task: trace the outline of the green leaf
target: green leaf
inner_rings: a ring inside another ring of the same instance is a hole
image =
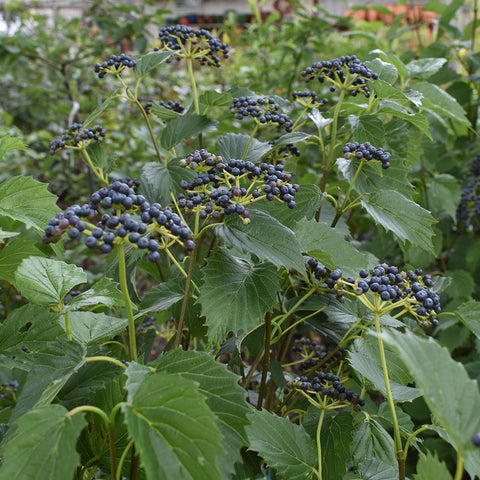
[[[415,381],[417,387],[422,393],[425,401],[435,418],[438,424],[446,429],[452,440],[453,445],[464,457],[475,448],[470,440],[474,433],[480,431],[480,419],[478,415],[480,408],[480,395],[476,381],[470,379],[463,365],[451,359],[448,349],[440,346],[433,338],[424,339],[409,332],[401,333],[393,331],[383,333],[384,341],[395,349],[409,370]]]
[[[439,71],[446,62],[447,64],[447,59],[443,58],[422,58],[410,61],[406,66],[409,77],[422,80],[426,80],[427,79]]]
[[[369,68],[373,71],[378,74],[382,83],[393,85],[396,81],[398,77],[398,72],[396,67],[391,63],[385,62],[379,58],[372,59],[374,60],[366,62]],[[378,81],[374,81],[376,82],[372,82],[374,89]]]
[[[424,95],[423,103],[424,106],[443,116],[461,123],[467,126],[471,125],[462,107],[458,103],[455,98],[451,96],[446,92],[436,85],[428,82],[420,82],[412,85],[413,88]]]
[[[0,251],[0,277],[13,285],[15,282],[15,272],[22,261],[26,258],[32,256],[44,256],[43,252],[38,249],[35,244],[30,240],[22,238],[18,238],[6,244],[8,245]]]
[[[114,162],[113,159],[109,159],[106,152],[104,143],[96,142],[91,142],[87,148],[87,152],[94,166],[99,168],[104,171],[109,171],[113,165]]]
[[[35,228],[42,233],[50,218],[54,217],[60,210],[56,205],[57,197],[49,192],[46,185],[35,180],[31,177],[16,176],[7,180],[0,185],[0,214],[21,222],[27,225]]]
[[[258,163],[262,157],[273,149],[272,145],[266,142],[261,142],[254,137],[249,144],[250,137],[247,135],[228,133],[219,139],[216,146],[217,154],[222,156],[225,160],[234,159],[242,159],[248,144],[248,149],[247,154],[244,160]]]
[[[172,158],[166,165],[155,162],[146,163],[142,168],[140,192],[145,195],[149,202],[157,202],[161,204],[171,204],[171,198],[170,194],[171,190],[175,195],[183,191],[180,186],[181,179],[190,182],[197,177],[197,173],[189,168],[183,168],[178,165],[178,160]]]
[[[150,108],[152,114],[161,120],[165,121],[169,121],[171,120],[182,116],[182,114],[173,110],[164,107],[158,104],[154,103],[153,102]]]
[[[19,235],[21,233],[17,232],[13,232],[5,231],[4,230],[0,228],[0,242],[2,242],[2,243],[7,239],[15,237]]]
[[[347,275],[357,275],[359,270],[363,268],[367,265],[368,261],[365,255],[357,250],[352,244],[345,240],[344,235],[337,233],[334,229],[323,223],[320,223],[313,220],[302,219],[298,221],[294,230],[303,252],[317,259],[329,269],[340,268]]]
[[[202,306],[202,313],[206,318],[209,339],[213,343],[224,339],[229,331],[237,333],[240,328],[247,332],[262,323],[266,312],[270,310],[276,301],[276,293],[279,288],[280,276],[275,266],[269,263],[254,264],[243,259],[232,256],[226,250],[220,249],[210,258],[203,270],[204,276],[204,283],[198,301]]]
[[[119,97],[120,89],[117,89],[109,95],[102,104],[97,107],[85,120],[82,125],[83,130],[84,129],[88,128],[96,122],[98,117],[108,108],[112,101]]]
[[[93,284],[91,288],[71,299],[70,303],[64,307],[64,311],[77,310],[84,307],[102,304],[108,307],[121,306],[125,306],[125,300],[117,282],[112,281],[111,279],[103,275],[100,280]]]
[[[351,445],[351,452],[353,456],[355,464],[358,465],[367,460],[373,459],[396,469],[398,479],[398,470],[393,438],[389,434],[378,421],[371,417],[366,417],[356,424],[354,428],[353,437]],[[366,470],[365,466],[360,469]],[[379,480],[384,477],[377,477]]]
[[[375,389],[379,391],[386,397],[385,382],[381,365],[378,349],[375,342],[357,339],[348,353],[348,359],[353,369],[366,378],[374,385]],[[402,363],[398,361],[398,357],[390,350],[386,350],[387,364],[389,369],[390,385],[393,399],[398,402],[411,401],[421,396],[421,392],[415,388],[402,385],[410,382],[410,377],[404,375],[404,367]]]
[[[218,456],[224,453],[220,443],[220,433],[215,424],[215,416],[207,406],[204,396],[199,392],[197,383],[178,374],[168,374],[163,371],[143,378],[130,402],[122,407],[130,436],[134,441],[148,479],[169,478],[181,480],[212,480],[221,478],[216,462]]]
[[[358,466],[358,471],[361,476],[361,480],[398,480],[398,471],[395,467],[391,465],[381,461],[375,458],[365,458]]]
[[[83,269],[61,261],[32,256],[23,260],[15,273],[15,283],[18,289],[26,299],[38,305],[46,307],[53,307],[61,305],[65,296],[76,285],[87,282],[87,276]]]
[[[75,469],[80,462],[80,456],[76,450],[76,444],[80,433],[86,425],[84,414],[78,414],[70,417],[67,410],[60,405],[48,405],[33,409],[16,421],[18,427],[13,436],[9,438],[4,448],[2,465],[0,469],[0,477],[15,480],[65,480],[73,477]]]
[[[311,479],[318,466],[318,460],[315,443],[301,425],[295,425],[288,419],[270,413],[265,410],[251,412],[252,424],[246,427],[248,437],[251,450],[258,451],[262,458],[281,475],[290,480],[304,480]]]
[[[299,143],[306,142],[314,136],[303,132],[295,131],[297,132],[293,132],[287,133],[282,136],[276,140],[273,146],[273,149],[276,149],[282,146],[291,144],[295,144]]]
[[[214,106],[229,106],[232,104],[233,98],[231,94],[227,92],[217,92],[213,90],[209,90],[199,95],[199,103],[209,107]]]
[[[401,194],[395,191],[379,191],[362,199],[362,205],[377,224],[382,226],[386,231],[391,231],[403,242],[407,241],[427,251],[433,251],[432,237],[433,233],[432,225],[436,222],[431,214],[413,201],[408,199]]]
[[[174,350],[166,353],[150,364],[153,368],[170,373],[179,373],[184,377],[193,380],[199,384],[198,391],[205,396],[207,406],[216,416],[216,424],[223,436],[222,445],[226,453],[218,459],[220,469],[225,478],[229,473],[233,473],[235,462],[241,459],[240,449],[247,444],[245,427],[248,423],[246,415],[250,409],[245,400],[245,391],[238,384],[239,377],[230,372],[225,365],[215,361],[212,356],[204,352]]]
[[[398,73],[402,79],[406,78],[408,74],[406,68],[404,64],[399,57],[393,54],[388,55],[380,49],[375,49],[369,54],[376,55],[383,60],[394,65]]]
[[[33,361],[33,367],[29,372],[13,413],[12,419],[16,419],[33,407],[49,404],[53,401],[58,393],[72,375],[85,363],[84,356],[86,352],[84,348],[76,343],[60,338],[47,344],[40,353],[30,353],[29,356]]]
[[[433,212],[440,213],[445,213],[451,217],[455,222],[456,218],[456,211],[461,198],[461,188],[457,179],[451,175],[447,174],[436,174],[436,175],[427,179],[426,184],[426,188],[428,193],[429,207]]]
[[[139,77],[141,77],[169,59],[175,52],[163,51],[159,51],[157,52],[150,52],[145,55],[138,60],[134,68],[135,74]]]
[[[457,309],[455,313],[459,317],[462,322],[479,340],[480,338],[480,302],[472,300],[467,302],[460,305]]]
[[[352,140],[360,143],[369,142],[378,148],[384,146],[385,140],[384,122],[376,115],[364,115],[358,116],[350,115],[349,120],[352,125]]]
[[[225,219],[225,223],[215,227],[216,234],[224,241],[226,245],[237,249],[245,253],[250,253],[255,255],[261,259],[269,261],[278,267],[292,268],[300,272],[305,270],[304,260],[301,254],[301,247],[292,230],[281,224],[278,220],[263,212],[252,209],[250,212],[250,223],[246,226],[239,217],[232,215]],[[274,237],[275,242],[271,242]]]
[[[433,479],[438,480],[452,480],[452,477],[445,463],[439,460],[436,454],[433,454],[428,450],[426,456],[421,456],[417,464],[417,472],[414,476],[414,480],[429,480]]]
[[[145,294],[139,307],[140,311],[139,315],[143,315],[147,312],[164,311],[183,299],[185,288],[185,278],[178,276],[170,276],[166,281],[154,286]]]
[[[373,89],[375,93],[379,99],[386,99],[395,100],[404,105],[408,105],[411,101],[405,94],[404,92],[391,85],[385,81],[380,80],[373,82]]]
[[[409,113],[407,109],[401,105],[395,102],[388,100],[383,100],[377,113],[386,113],[400,118],[410,123],[417,128],[428,137],[432,139],[429,129],[429,124],[427,118],[421,113]]]
[[[109,316],[102,313],[75,311],[68,313],[69,320],[71,327],[73,340],[84,345],[93,345],[100,344],[111,339],[124,331],[128,323],[127,319]],[[61,326],[64,326],[63,315],[60,319]]]
[[[9,135],[0,138],[0,161],[2,161],[6,153],[6,152],[14,150],[20,150],[27,151],[28,149],[27,145],[23,141],[23,140],[17,137],[13,137]]]
[[[207,117],[191,113],[187,113],[177,118],[170,121],[165,128],[162,134],[160,143],[163,148],[169,150],[182,141],[186,139],[204,132],[215,130],[218,122]]]

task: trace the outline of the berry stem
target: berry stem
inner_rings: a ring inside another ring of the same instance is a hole
[[[265,336],[264,351],[261,382],[259,390],[257,406],[257,410],[261,410],[266,386],[267,376],[269,366],[270,362],[270,346],[271,336],[272,316],[271,312],[267,312],[265,319]]]
[[[421,427],[412,433],[407,439],[404,449],[404,459],[406,460],[407,458],[408,450],[411,443],[413,439],[415,439],[418,435],[420,433],[430,429],[427,427]]]
[[[193,60],[190,56],[186,57],[188,73],[192,89],[193,96],[195,108],[195,112],[198,116],[200,113],[198,94],[195,78],[193,70]]]
[[[100,180],[104,185],[108,185],[108,179],[101,169],[95,167],[87,151],[85,145],[84,147],[80,149],[87,163],[91,170]]]
[[[322,480],[322,460],[321,437],[321,430],[325,414],[326,409],[321,407],[321,411],[317,427],[316,434],[316,438],[318,457],[318,469],[317,476],[318,480]]]
[[[394,438],[395,452],[399,468],[399,480],[405,480],[405,461],[400,431],[393,398],[391,390],[385,352],[380,323],[380,317],[383,313],[381,309],[381,301],[379,296],[375,294],[375,305],[373,311],[374,315],[375,329],[377,333],[377,338],[379,349],[381,364],[385,385],[387,401],[391,411],[394,433]]]
[[[131,301],[128,290],[127,282],[126,269],[125,254],[123,244],[121,244],[116,247],[118,256],[119,272],[120,285],[122,293],[126,303],[127,316],[128,322],[127,332],[129,345],[129,357],[130,361],[137,361],[137,353],[135,329],[135,322],[133,314],[133,310]]]
[[[242,160],[245,161],[246,156],[247,156],[250,144],[252,142],[253,138],[256,133],[258,129],[259,124],[256,124],[247,142],[244,152],[242,156]]]
[[[457,450],[457,465],[454,480],[462,480],[463,476],[464,466],[464,460],[462,455]]]
[[[125,369],[126,365],[122,363],[122,362],[115,358],[106,356],[94,356],[90,357],[86,357],[83,359],[87,362],[103,361],[112,363]]]
[[[67,338],[70,342],[72,339],[72,334],[71,325],[69,319],[68,313],[67,311],[64,315],[64,316],[65,325]]]
[[[132,448],[134,443],[133,438],[127,445],[122,454],[119,460],[118,465],[117,476],[116,474],[115,480],[121,480],[122,476],[121,474],[123,466],[123,464],[126,458],[128,451]],[[114,476],[112,479],[113,480]]]

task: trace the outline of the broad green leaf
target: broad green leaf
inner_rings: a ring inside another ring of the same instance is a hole
[[[433,479],[438,480],[452,480],[452,477],[445,463],[439,460],[436,454],[433,454],[429,451],[427,451],[427,455],[420,457],[417,463],[417,472],[414,476],[414,480],[429,480]]]
[[[217,154],[222,156],[225,160],[232,159],[242,159],[245,151],[248,145],[247,155],[244,160],[253,162],[258,164],[261,158],[273,149],[272,145],[266,142],[261,142],[254,137],[249,144],[250,137],[248,135],[228,133],[219,139],[216,146]]]
[[[309,220],[305,219],[301,219],[296,225],[294,230],[303,252],[317,259],[329,269],[340,268],[345,275],[357,275],[359,270],[366,267],[368,261],[365,255],[357,250],[352,244],[345,240],[344,236],[338,233],[332,228],[325,224],[317,222],[313,219]]]
[[[472,300],[467,302],[460,305],[457,309],[455,313],[460,319],[465,326],[480,340],[480,302]]]
[[[391,63],[385,62],[379,58],[372,59],[374,60],[366,62],[370,69],[379,75],[381,82],[392,85],[397,81],[398,75],[397,68]],[[377,81],[371,83],[375,88],[375,84],[379,82]]]
[[[145,377],[136,391],[131,401],[123,406],[123,410],[130,437],[135,441],[136,449],[140,456],[140,461],[145,470],[147,479],[169,478],[181,480],[213,480],[220,479],[221,475],[216,464],[218,456],[224,453],[220,443],[220,433],[215,424],[215,416],[207,406],[204,396],[199,392],[197,383],[178,374],[168,374],[163,371],[156,374]]]
[[[164,107],[158,104],[155,103],[154,102],[150,108],[152,114],[161,120],[165,121],[169,121],[175,118],[181,117],[182,114],[173,110]]]
[[[57,197],[49,192],[47,188],[47,184],[40,183],[31,177],[16,176],[11,178],[0,184],[0,216],[6,216],[13,219],[33,227],[42,233],[49,219],[55,216],[60,210],[56,205]]]
[[[57,321],[59,315],[39,305],[28,304],[12,310],[4,321],[0,326],[0,351],[4,352],[8,351],[12,354],[19,352],[22,347],[27,347],[30,351],[43,350],[45,345],[57,339],[65,336],[63,330]]]
[[[117,89],[109,95],[102,104],[97,107],[85,120],[82,125],[84,129],[91,127],[97,120],[97,119],[109,106],[112,102],[114,100],[120,96],[120,89]]]
[[[29,372],[24,385],[18,399],[12,418],[17,418],[35,406],[45,405],[51,403],[55,397],[71,376],[85,363],[84,358],[85,352],[84,348],[73,342],[69,342],[65,339],[59,339],[48,343],[39,353],[32,353],[28,356],[33,359],[33,367]]]
[[[385,136],[384,123],[378,116],[372,115],[366,115],[358,116],[350,115],[349,120],[352,126],[352,141],[357,141],[360,143],[369,142],[377,148],[385,145]]]
[[[432,225],[436,222],[431,214],[413,201],[408,199],[401,194],[395,191],[379,191],[362,199],[362,205],[377,224],[382,226],[386,231],[391,231],[403,242],[407,241],[427,251],[433,251],[432,237],[433,233]]]
[[[380,49],[376,49],[370,52],[371,55],[375,55],[385,61],[394,65],[398,72],[401,78],[406,78],[408,74],[405,65],[398,56],[392,54],[388,55]]]
[[[439,213],[445,213],[451,217],[455,222],[456,218],[456,211],[461,198],[461,188],[457,179],[451,175],[447,174],[438,174],[427,179],[426,184],[426,190],[428,193],[429,208],[434,212]]]
[[[304,217],[309,220],[313,217],[325,197],[321,192],[318,186],[314,184],[302,184],[300,190],[296,193],[295,198],[296,207],[291,209],[285,204],[281,202],[264,200],[255,203],[255,209],[263,211],[267,213],[275,218],[284,225],[290,229],[294,229],[296,222]]]
[[[154,286],[145,294],[139,307],[141,315],[147,312],[158,311],[164,311],[179,301],[184,297],[185,285],[185,279],[178,277],[170,276],[166,281]]]
[[[379,80],[374,82],[373,83],[373,89],[375,93],[379,99],[387,99],[399,101],[402,105],[407,105],[410,103],[410,99],[404,94],[404,92],[391,85],[385,81]]]
[[[282,146],[291,144],[295,144],[303,142],[307,142],[313,135],[302,132],[297,131],[293,132],[287,133],[282,136],[276,140],[273,146],[275,150],[276,149]]]
[[[423,94],[424,97],[423,102],[424,106],[443,116],[461,123],[467,126],[471,124],[470,123],[465,114],[464,110],[458,103],[455,98],[451,96],[446,92],[436,85],[428,82],[419,82],[413,84],[411,87]]]
[[[386,397],[386,387],[378,351],[374,342],[361,339],[357,339],[348,353],[348,360],[353,369],[359,373],[371,382],[376,390],[380,391]],[[386,351],[387,365],[389,370],[390,384],[393,399],[398,402],[411,401],[421,396],[421,392],[415,388],[404,386],[404,383],[408,383],[411,379],[404,375],[403,364],[401,364],[395,369],[394,361],[398,362],[397,357],[391,351]]]
[[[393,466],[375,458],[365,458],[358,466],[358,471],[361,476],[361,480],[398,480],[398,470]]]
[[[422,393],[425,401],[435,418],[438,424],[446,429],[452,440],[453,445],[464,456],[475,449],[470,440],[474,433],[480,431],[480,419],[478,415],[480,408],[480,395],[476,381],[471,380],[462,364],[452,360],[447,349],[441,346],[432,338],[424,339],[409,332],[401,333],[393,331],[383,333],[384,340],[396,350],[414,378],[417,387]]]
[[[213,90],[209,90],[199,95],[199,102],[204,105],[209,106],[231,106],[233,98],[231,94],[227,92],[217,92]]]
[[[202,313],[206,318],[209,339],[213,343],[224,339],[228,332],[238,333],[239,328],[248,331],[262,323],[266,312],[270,310],[276,301],[276,293],[279,288],[280,276],[275,266],[269,263],[253,264],[243,259],[232,256],[226,250],[220,249],[210,258],[203,270],[204,276],[204,282],[198,301],[202,306]]]
[[[120,307],[125,305],[125,300],[118,284],[105,276],[102,276],[100,280],[93,284],[91,288],[71,299],[70,303],[64,307],[64,311],[77,310],[84,307],[102,304],[109,307],[119,306]]]
[[[87,282],[87,275],[82,269],[71,264],[56,260],[32,256],[23,260],[15,273],[15,282],[17,289],[21,292],[23,297],[35,304],[46,307],[55,307],[61,305],[65,296],[76,285]]]
[[[150,52],[140,58],[136,63],[134,70],[135,74],[139,77],[141,77],[169,59],[175,52],[163,51],[159,51],[157,52]]]
[[[381,425],[378,421],[371,417],[366,417],[356,424],[354,428],[353,437],[351,445],[351,453],[354,459],[354,464],[359,465],[366,460],[372,460],[379,461],[387,465],[396,469],[398,479],[398,470],[393,438],[389,434]],[[383,477],[376,477],[380,480]]]
[[[391,160],[391,167],[387,170],[383,170],[381,166],[380,162],[370,161],[364,164],[358,174],[359,162],[357,159],[349,159],[339,158],[336,163],[343,176],[351,183],[355,177],[354,190],[359,194],[371,194],[381,190],[394,190],[411,200],[415,190],[408,180],[408,175],[409,171],[400,158],[393,157]]]
[[[129,363],[124,373],[127,377],[125,387],[128,393],[127,399],[131,404],[133,401],[133,399],[137,391],[142,383],[144,379],[154,374],[154,371],[148,366],[142,365],[136,362],[129,362]]]
[[[180,117],[171,120],[163,130],[160,143],[162,147],[168,150],[184,140],[191,137],[204,132],[215,130],[218,122],[207,117],[198,115],[193,113],[186,113]]]
[[[423,80],[427,79],[439,71],[442,67],[448,60],[444,58],[421,58],[410,61],[406,66],[408,73],[409,77],[418,79]]]
[[[18,480],[63,480],[72,478],[76,468],[80,461],[80,456],[76,450],[76,444],[81,432],[87,423],[82,412],[70,417],[67,410],[61,405],[47,405],[33,409],[17,420],[18,429],[5,445],[2,457],[3,462],[0,468],[0,477],[5,479]]]
[[[190,182],[197,177],[197,173],[189,168],[183,168],[178,165],[178,160],[172,159],[166,165],[155,162],[146,163],[142,168],[140,192],[145,196],[150,203],[157,202],[161,204],[171,204],[171,191],[176,195],[184,191],[180,187],[181,179]]]
[[[0,161],[2,161],[6,153],[6,152],[14,150],[20,150],[27,151],[28,149],[27,145],[25,144],[23,140],[17,137],[13,137],[8,135],[0,139]]]
[[[0,228],[0,242],[2,242],[2,243],[7,239],[15,237],[19,235],[21,233],[17,232],[13,232],[5,231],[4,230]]]
[[[94,345],[99,344],[111,339],[124,331],[127,324],[127,319],[114,317],[100,313],[77,311],[67,313],[71,328],[73,340],[84,345]],[[59,318],[60,325],[65,328],[64,316],[62,314]]]
[[[288,419],[270,413],[265,410],[260,411],[252,411],[250,417],[253,423],[246,428],[251,450],[257,451],[264,460],[282,476],[291,480],[305,480],[315,478],[314,473],[318,467],[318,460],[315,442],[306,432],[303,426],[294,424]]]
[[[401,105],[393,101],[389,100],[383,100],[377,113],[383,113],[390,114],[396,117],[403,119],[422,131],[428,138],[432,139],[432,136],[429,130],[429,123],[427,119],[423,113],[409,113],[407,109]]]
[[[224,477],[233,472],[234,463],[241,460],[240,449],[247,444],[245,427],[248,423],[246,415],[250,409],[245,400],[245,392],[238,384],[238,377],[232,373],[222,364],[214,360],[212,356],[204,352],[173,350],[163,355],[149,365],[160,371],[164,371],[168,373],[178,373],[185,377],[195,381],[199,384],[198,391],[205,396],[207,405],[216,416],[216,424],[223,435],[222,446],[226,451],[225,455],[219,457],[218,462],[221,471]]]
[[[217,235],[223,240],[226,245],[237,249],[245,253],[250,253],[263,260],[267,260],[274,264],[277,268],[282,266],[286,268],[292,268],[300,272],[305,270],[304,262],[301,252],[301,247],[292,230],[281,224],[278,220],[263,212],[251,209],[250,212],[250,223],[245,225],[238,216],[231,215],[225,219],[225,223],[215,227]]]
[[[18,238],[10,242],[0,252],[0,277],[13,285],[15,282],[15,272],[22,261],[26,258],[32,256],[42,256],[44,255],[30,239]]]
[[[108,158],[104,143],[96,142],[91,142],[87,148],[87,152],[94,166],[98,167],[102,170],[107,172],[111,170],[114,164],[113,158]]]

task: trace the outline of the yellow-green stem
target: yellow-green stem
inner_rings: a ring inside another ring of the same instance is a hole
[[[258,124],[256,124],[247,142],[244,152],[242,156],[242,160],[245,160],[246,156],[247,156],[250,144],[254,137],[258,129]]]
[[[200,113],[198,95],[195,78],[193,70],[193,59],[189,57],[188,56],[186,60],[187,62],[187,66],[189,78],[191,83],[193,98],[194,98],[195,112],[198,116]]]
[[[381,312],[380,307],[381,303],[379,298],[376,294],[375,299],[374,319],[377,338],[379,349],[382,370],[384,378],[386,394],[386,398],[391,412],[394,432],[394,438],[395,452],[399,468],[399,480],[405,480],[405,462],[400,431],[393,398],[391,390],[384,346],[381,334],[380,320]]]
[[[458,452],[457,453],[457,465],[454,480],[462,480],[463,476],[464,466],[464,460],[462,455]]]
[[[118,465],[118,469],[117,473],[116,478],[115,480],[121,480],[122,476],[121,474],[124,462],[128,452],[132,447],[134,442],[133,438],[127,445],[122,454],[119,460]]]
[[[263,359],[262,374],[259,392],[257,405],[257,409],[261,411],[264,396],[267,377],[268,370],[270,362],[270,347],[271,335],[272,317],[271,312],[267,312],[265,319],[265,331],[264,354]]]
[[[321,430],[325,414],[325,408],[322,408],[321,411],[317,427],[316,436],[317,449],[318,457],[318,469],[317,476],[318,480],[322,480],[322,460],[321,437]]]
[[[102,361],[112,363],[125,369],[127,367],[122,362],[115,358],[106,356],[94,356],[90,357],[86,357],[84,360],[88,363],[89,362]]]
[[[64,315],[65,326],[67,338],[70,342],[72,339],[72,334],[71,325],[69,319],[68,313],[67,311]]]
[[[129,358],[132,362],[137,360],[136,334],[135,331],[135,324],[132,305],[128,290],[127,281],[125,256],[123,244],[116,246],[117,250],[119,269],[119,277],[121,290],[125,301],[126,311],[127,309],[128,328]]]

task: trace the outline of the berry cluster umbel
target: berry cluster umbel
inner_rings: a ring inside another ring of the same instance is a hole
[[[365,401],[357,394],[350,390],[347,390],[344,385],[340,382],[340,377],[331,373],[319,372],[310,379],[306,376],[302,376],[293,382],[292,386],[297,389],[305,391],[312,395],[321,394],[319,395],[327,396],[335,400],[347,402],[358,408],[365,406]]]
[[[175,51],[177,56],[185,58],[194,58],[199,60],[202,65],[221,67],[220,59],[217,54],[221,53],[224,59],[228,58],[229,54],[228,46],[212,35],[205,29],[196,30],[188,26],[180,25],[162,27],[159,32],[159,36],[161,43],[161,50]]]
[[[324,98],[319,101],[318,99],[318,95],[315,91],[305,90],[303,91],[292,91],[292,97],[300,103],[305,106],[312,107],[317,107],[325,105],[328,103],[328,99]]]
[[[326,369],[331,368],[331,365],[346,355],[344,348],[328,353],[324,345],[317,342],[307,337],[303,337],[299,339],[296,339],[292,348],[292,351],[301,355],[304,359],[297,365],[301,372],[309,371],[321,363],[322,365],[322,369]]]
[[[108,74],[120,75],[125,68],[132,68],[136,66],[136,61],[129,56],[123,53],[119,55],[112,54],[108,60],[101,63],[96,63],[94,66],[94,72],[97,73],[99,78],[103,78]]]
[[[157,203],[150,205],[143,196],[135,194],[135,189],[139,184],[138,180],[127,179],[115,180],[107,187],[103,187],[92,195],[89,203],[82,205],[74,205],[59,213],[49,221],[42,239],[43,243],[57,242],[66,231],[70,239],[78,239],[82,234],[86,236],[85,245],[90,248],[98,248],[101,253],[109,253],[115,245],[129,244],[138,249],[145,251],[148,261],[157,262],[160,258],[159,250],[168,248],[175,243],[180,243],[189,251],[193,250],[195,245],[191,238],[191,231],[178,214],[174,213],[170,207],[163,208]],[[102,208],[111,213],[101,213]]]
[[[74,123],[69,128],[65,134],[55,137],[49,144],[49,153],[52,155],[64,148],[71,148],[76,149],[85,147],[93,141],[101,142],[107,133],[103,127],[99,125],[89,128],[83,129],[81,123]]]
[[[274,98],[241,96],[243,97],[234,98],[230,110],[236,112],[236,118],[239,120],[249,116],[255,119],[258,124],[276,125],[285,129],[287,133],[291,132],[294,122],[285,114],[280,112],[280,107]]]
[[[290,183],[291,174],[283,171],[283,164],[279,163],[275,165],[264,163],[257,165],[249,161],[233,159],[225,160],[221,157],[210,153],[204,149],[193,151],[180,162],[181,166],[198,171],[198,176],[190,183],[184,180],[179,184],[187,193],[178,195],[178,207],[199,211],[200,218],[217,217],[222,213],[228,215],[236,213],[246,220],[250,216],[246,206],[264,198],[269,201],[276,199],[287,204],[289,208],[295,208],[296,204],[294,198],[299,189],[299,185]]]
[[[333,93],[337,87],[348,91],[355,97],[359,92],[364,94],[367,98],[371,95],[366,81],[378,80],[379,76],[370,69],[354,55],[349,56],[342,56],[329,61],[322,61],[316,62],[300,73],[308,81],[317,78],[320,83],[330,83],[330,89]]]
[[[382,148],[377,148],[372,145],[368,142],[360,144],[359,142],[352,142],[346,144],[343,148],[344,158],[349,159],[353,157],[359,160],[364,159],[368,161],[373,160],[380,161],[383,169],[388,169],[390,166],[390,162],[391,154]]]

